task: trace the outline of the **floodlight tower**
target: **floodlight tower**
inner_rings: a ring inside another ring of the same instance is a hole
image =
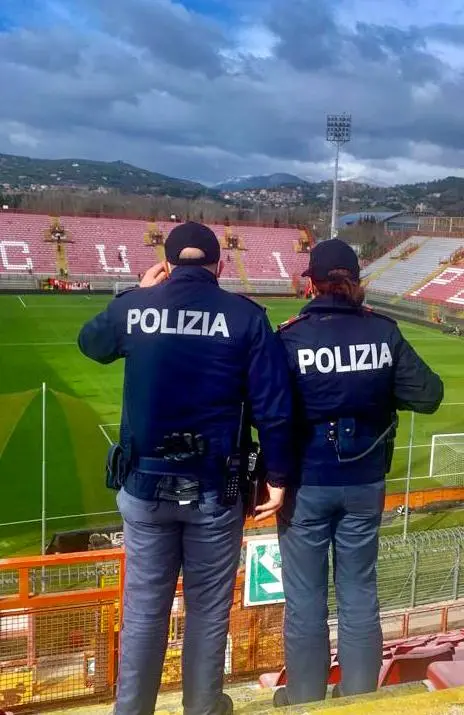
[[[344,113],[342,114],[332,114],[327,116],[327,141],[335,145],[336,150],[333,186],[332,214],[330,238],[335,238],[338,233],[338,185],[339,159],[341,146],[349,142],[351,138],[352,117],[348,114]]]

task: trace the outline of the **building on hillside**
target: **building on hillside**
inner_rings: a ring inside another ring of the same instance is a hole
[[[423,214],[407,213],[401,213],[387,220],[385,226],[386,231],[391,232],[413,232],[420,229],[420,220]]]
[[[381,224],[385,224],[400,216],[402,216],[403,212],[380,211],[370,210],[367,210],[339,216],[339,228],[342,229],[363,222],[367,222],[371,219],[373,223]]]
[[[360,255],[364,252],[364,248],[368,243],[372,246],[371,250],[378,250],[378,247],[383,246],[388,242],[388,235],[387,222],[401,216],[401,212],[383,211],[371,211],[368,210],[344,215],[339,218],[339,237],[349,243],[356,252]]]

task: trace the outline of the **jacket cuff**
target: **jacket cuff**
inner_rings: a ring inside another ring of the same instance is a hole
[[[281,488],[286,486],[288,481],[287,476],[281,473],[269,471],[266,476],[266,481],[271,487]]]

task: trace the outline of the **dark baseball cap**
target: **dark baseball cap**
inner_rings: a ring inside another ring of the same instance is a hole
[[[322,281],[330,279],[330,272],[339,269],[345,270],[349,272],[354,280],[359,280],[360,274],[360,269],[357,255],[353,249],[346,243],[339,239],[330,239],[319,242],[312,250],[311,249],[309,267],[301,276],[311,277],[312,279]]]
[[[185,265],[206,265],[217,264],[220,259],[220,244],[214,232],[208,227],[202,224],[194,222],[188,222],[177,226],[171,231],[166,240],[164,245],[166,258],[169,263],[176,266]],[[181,252],[187,248],[195,248],[200,250],[204,253],[204,257],[194,259],[186,258],[180,258]]]

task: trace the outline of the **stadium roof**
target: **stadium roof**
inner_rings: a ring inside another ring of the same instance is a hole
[[[404,212],[393,212],[379,211],[368,210],[344,215],[339,217],[339,226],[342,227],[348,226],[356,223],[362,219],[365,219],[373,217],[377,223],[383,223],[401,215]]]

